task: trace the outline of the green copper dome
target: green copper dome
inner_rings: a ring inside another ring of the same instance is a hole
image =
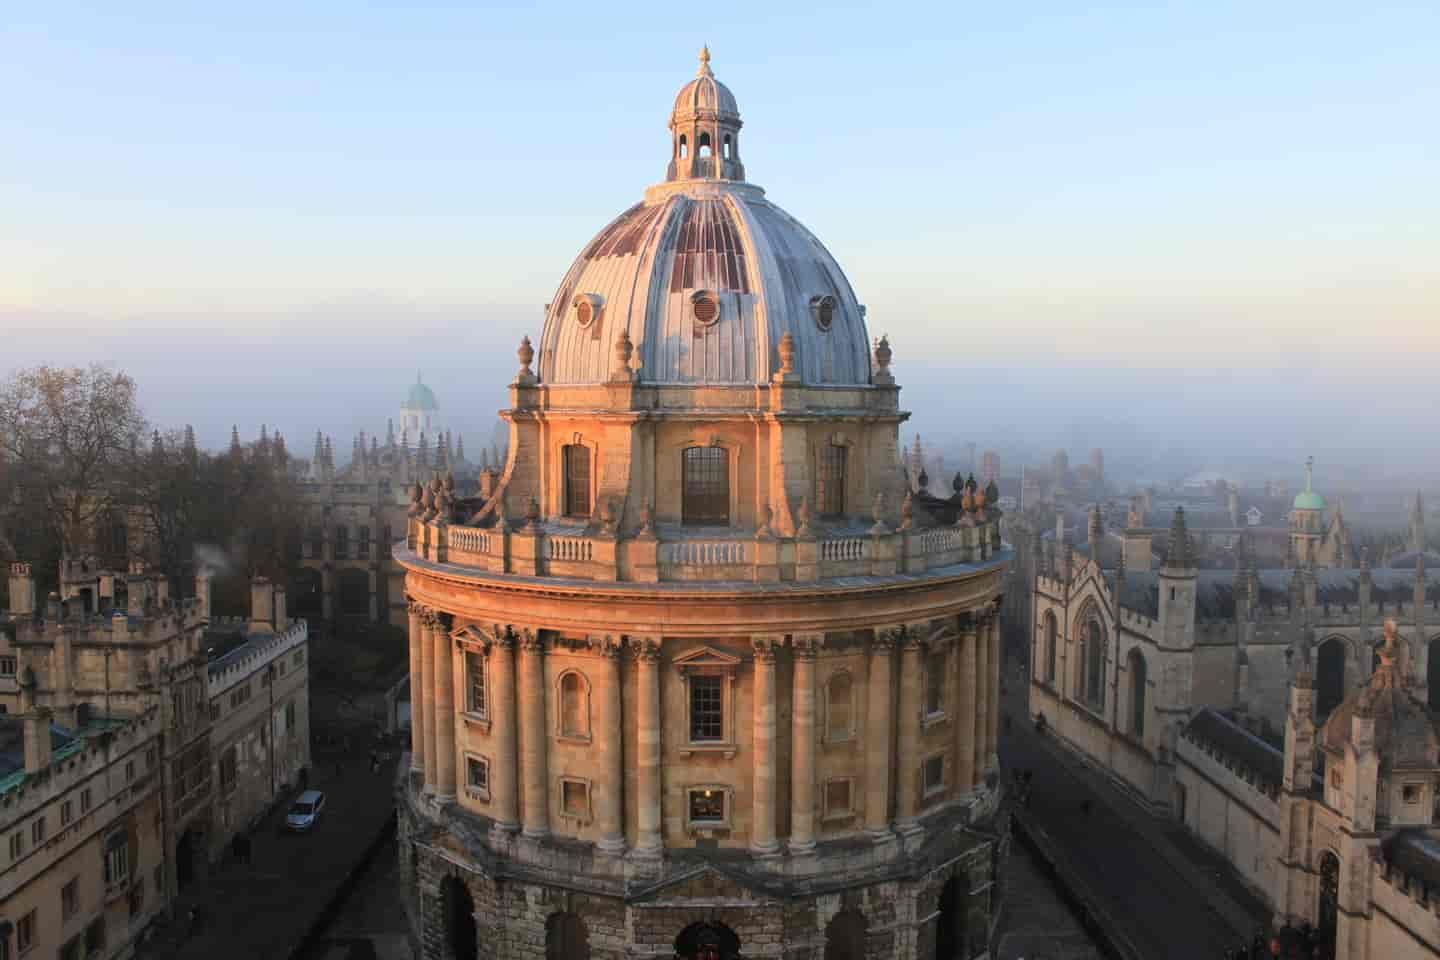
[[[1311,491],[1303,491],[1296,496],[1293,502],[1294,509],[1313,510],[1324,510],[1326,506],[1324,498],[1318,494]]]
[[[433,392],[430,388],[422,383],[417,373],[417,380],[410,388],[404,405],[405,409],[415,410],[432,411],[438,410],[438,403]]]

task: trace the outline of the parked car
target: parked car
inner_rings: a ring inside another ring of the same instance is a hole
[[[288,830],[299,832],[309,831],[316,826],[325,808],[325,794],[317,790],[306,790],[293,802],[286,816],[285,825]]]

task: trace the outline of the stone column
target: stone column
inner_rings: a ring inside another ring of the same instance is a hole
[[[438,797],[453,798],[456,792],[456,725],[454,666],[454,645],[450,636],[448,615],[438,615],[431,622],[431,636],[434,647],[434,667],[435,677],[434,698],[436,766],[435,791]]]
[[[903,634],[899,683],[897,789],[897,827],[903,831],[915,828],[920,805],[920,727],[924,706],[922,702],[925,666],[922,635],[916,627],[906,627]]]
[[[513,630],[507,627],[492,646],[490,687],[493,709],[491,717],[494,754],[489,774],[492,812],[496,830],[513,835],[519,828],[518,798],[519,776],[517,761],[517,726],[515,654],[517,638]]]
[[[633,648],[637,665],[637,835],[636,854],[648,857],[658,857],[662,851],[661,816],[661,739],[660,638],[644,638],[634,642]]]
[[[1000,624],[998,604],[992,604],[987,620],[989,643],[989,652],[988,699],[989,709],[987,723],[987,763],[992,764],[996,763],[998,754],[1000,683],[1001,666],[1000,661]]]
[[[426,711],[426,689],[423,681],[422,634],[423,620],[420,606],[412,601],[408,605],[408,637],[410,676],[410,723],[411,745],[411,771],[422,771],[427,765],[425,761],[425,745],[423,717]]]
[[[969,792],[976,781],[976,730],[977,708],[976,702],[978,629],[973,615],[960,615],[961,635],[958,646],[959,663],[958,700],[956,707],[956,737],[959,748],[955,781],[962,792]]]
[[[776,836],[776,735],[777,719],[775,674],[776,670],[776,647],[784,640],[781,636],[756,636],[752,642],[754,654],[753,707],[753,772],[751,846],[752,852],[761,855],[775,854],[779,848]]]
[[[824,634],[795,634],[792,639],[793,662],[792,745],[791,796],[792,804],[789,849],[792,854],[807,854],[815,850],[815,800],[816,696],[815,681],[816,659]]]
[[[435,711],[434,706],[436,675],[435,650],[431,635],[431,625],[436,616],[433,610],[422,608],[420,630],[416,636],[421,652],[422,663],[421,667],[424,704],[420,717],[423,727],[424,749],[424,786],[427,791],[434,792],[437,786],[437,759]]]
[[[622,685],[622,646],[616,639],[607,637],[602,645],[603,665],[596,678],[592,693],[597,713],[597,735],[592,742],[592,747],[600,756],[604,779],[600,784],[595,799],[597,821],[601,835],[596,847],[604,852],[616,855],[623,854],[626,848],[623,819],[624,781],[621,689]]]
[[[973,747],[974,755],[974,783],[978,785],[983,780],[989,754],[988,729],[990,691],[988,682],[990,677],[988,628],[985,623],[984,610],[976,612],[974,639],[976,669],[974,679],[975,702]]]
[[[876,840],[882,840],[890,837],[889,814],[892,727],[892,655],[902,630],[897,627],[876,628],[871,645],[869,665],[867,721],[864,744],[866,779],[864,826]]]
[[[549,835],[549,814],[548,739],[546,725],[546,692],[543,639],[538,631],[528,628],[523,630],[520,685],[520,729],[521,765],[523,780],[523,832],[527,837],[542,838]]]

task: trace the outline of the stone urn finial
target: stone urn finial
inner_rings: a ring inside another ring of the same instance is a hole
[[[526,510],[526,520],[528,525],[533,526],[538,525],[540,517],[540,509],[538,501],[536,497],[532,496],[528,499]]]
[[[884,520],[885,516],[885,497],[883,492],[877,492],[872,507],[872,517],[875,525],[870,529],[872,534],[883,534],[889,532]]]
[[[631,363],[634,352],[634,346],[627,329],[622,327],[615,341],[614,348],[614,359],[613,380],[632,380],[633,374]]]
[[[616,515],[615,506],[612,498],[607,497],[602,500],[601,509],[602,533],[609,535],[614,534],[616,530]]]
[[[900,529],[905,530],[911,529],[914,525],[913,493],[907,492],[902,504],[901,511],[901,524]]]
[[[529,337],[524,335],[517,350],[517,357],[520,363],[520,369],[517,376],[517,381],[527,383],[533,382],[535,378],[531,366],[535,353],[534,349]]]
[[[779,344],[778,351],[781,363],[780,372],[784,374],[794,373],[795,344],[792,332],[787,331],[782,337]]]
[[[893,354],[887,335],[882,335],[875,345],[874,352],[874,357],[876,365],[876,370],[873,380],[878,383],[894,383],[894,378],[890,370],[890,366]]]

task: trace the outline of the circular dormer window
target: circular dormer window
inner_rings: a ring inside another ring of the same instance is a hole
[[[719,319],[720,307],[717,296],[712,291],[698,291],[691,296],[692,309],[694,318],[697,323],[704,326],[711,326]]]
[[[818,328],[822,331],[828,332],[832,328],[835,306],[835,301],[834,297],[826,295],[812,297],[810,303],[813,318]]]
[[[573,303],[576,322],[582,328],[588,328],[599,317],[603,303],[599,295],[582,293],[575,296]]]

